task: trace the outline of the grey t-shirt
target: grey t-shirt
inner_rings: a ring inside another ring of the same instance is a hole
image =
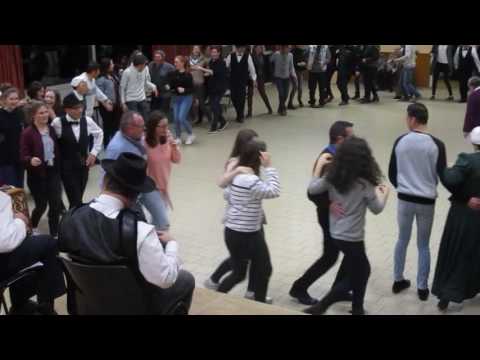
[[[385,205],[377,197],[375,193],[375,186],[364,180],[359,180],[347,193],[343,194],[339,193],[324,177],[319,178],[315,177],[311,180],[308,191],[312,195],[320,194],[328,191],[330,200],[339,203],[345,211],[344,217],[336,217],[330,214],[330,231],[331,235],[334,239],[346,241],[357,242],[364,241],[365,231],[365,223],[366,209],[369,208],[372,213],[379,214],[383,209]]]

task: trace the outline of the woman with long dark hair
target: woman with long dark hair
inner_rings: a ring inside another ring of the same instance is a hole
[[[44,100],[49,112],[49,124],[54,119],[64,114],[63,109],[61,102],[61,97],[60,93],[56,90],[52,89],[48,89],[45,91],[45,95]]]
[[[114,64],[111,58],[102,58],[100,61],[100,74],[96,81],[97,86],[108,98],[112,104],[113,110],[109,111],[104,107],[100,105],[100,114],[103,120],[104,140],[104,147],[106,148],[109,142],[119,128],[119,124],[122,113],[122,109],[120,103],[120,81],[114,72]]]
[[[42,101],[44,100],[45,92],[45,87],[42,83],[38,81],[33,81],[29,86],[27,90],[27,94],[28,96],[30,101],[34,101],[34,100],[38,101]]]
[[[27,183],[35,202],[35,207],[32,212],[32,227],[35,235],[40,220],[48,207],[49,208],[48,215],[50,234],[55,238],[58,233],[59,218],[61,209],[61,186],[59,165],[59,153],[57,136],[54,129],[49,124],[49,111],[47,105],[43,102],[33,101],[30,108],[31,120],[31,125],[22,132],[21,141],[21,159],[27,170]]]
[[[362,138],[352,137],[345,140],[339,147],[334,157],[330,154],[323,154],[317,163],[308,191],[313,195],[320,194],[328,191],[330,200],[339,204],[343,209],[343,216],[337,216],[330,212],[330,233],[336,245],[344,255],[340,271],[345,271],[346,275],[343,280],[335,284],[329,293],[317,304],[305,310],[306,313],[315,314],[322,314],[341,296],[348,292],[353,290],[352,315],[364,315],[364,299],[370,271],[370,266],[365,249],[364,239],[365,235],[365,221],[367,207],[373,214],[379,214],[385,206],[389,191],[387,185],[381,185],[382,173],[372,154],[367,142]],[[321,176],[323,168],[331,163],[330,168],[326,175]]]
[[[252,140],[243,146],[239,156],[238,165],[245,168],[248,172],[236,175],[229,186],[224,190],[224,196],[227,202],[227,207],[224,219],[225,229],[225,241],[230,254],[230,262],[233,270],[227,277],[222,280],[218,287],[219,292],[227,293],[237,284],[245,279],[249,260],[254,270],[250,273],[254,280],[254,300],[261,302],[267,302],[266,296],[269,281],[272,271],[270,257],[263,230],[263,225],[265,217],[262,207],[262,200],[275,198],[280,196],[280,187],[277,172],[272,166],[270,156],[266,151],[266,144],[258,140]],[[260,179],[260,167],[264,168],[265,180]]]
[[[168,129],[168,118],[161,112],[157,110],[151,113],[147,122],[146,129],[146,139],[145,137],[147,156],[147,173],[155,182],[158,192],[153,192],[157,198],[149,196],[147,201],[151,202],[149,209],[156,207],[155,212],[165,217],[164,223],[168,223],[167,208],[173,209],[168,190],[168,185],[171,173],[172,163],[178,164],[181,160],[181,154],[176,142],[172,135]]]

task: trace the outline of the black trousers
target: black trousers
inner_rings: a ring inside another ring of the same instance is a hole
[[[253,233],[244,233],[225,228],[225,241],[230,254],[230,262],[232,266],[232,272],[219,284],[218,292],[226,293],[231,290],[234,286],[243,281],[246,277],[249,262],[250,260],[254,269],[251,274],[253,279],[254,292],[256,301],[265,302],[270,277],[272,273],[272,267],[268,248],[261,230]]]
[[[203,116],[206,115],[210,123],[211,119],[210,113],[207,109],[205,104],[206,100],[206,89],[205,84],[199,84],[194,86],[194,98],[195,102],[191,109],[193,117],[193,119],[198,119],[199,123],[203,120]]]
[[[363,78],[364,82],[365,92],[364,98],[366,99],[370,99],[370,98],[373,93],[373,97],[377,97],[376,83],[377,68],[372,66],[366,66],[363,70]]]
[[[348,85],[352,72],[350,69],[341,67],[338,70],[337,82],[337,86],[341,94],[342,101],[344,102],[348,102],[349,100],[348,89]]]
[[[317,211],[318,220],[323,232],[323,254],[315,263],[310,266],[303,276],[296,280],[293,285],[293,288],[301,292],[307,292],[308,288],[334,266],[339,256],[339,250],[330,234],[329,225],[329,216],[328,212]],[[342,264],[337,274],[333,284],[333,287],[344,280],[347,275],[345,267],[342,261]]]
[[[265,80],[262,78],[257,78],[257,89],[266,107],[269,112],[272,112],[272,108],[268,97],[266,93],[265,84]],[[249,99],[249,111],[251,114],[251,110],[250,98]]]
[[[470,77],[471,77],[473,73],[473,69],[459,69],[458,72],[459,88],[461,99],[462,101],[466,101],[468,96],[468,81]]]
[[[150,103],[151,111],[158,110],[162,112],[168,116],[168,115],[170,111],[170,103],[171,97],[159,96],[157,97],[153,96],[151,100],[151,105]]]
[[[438,79],[439,81],[440,74],[443,74],[443,78],[448,90],[449,94],[449,96],[452,96],[452,90],[451,85],[449,80],[450,74],[450,68],[448,64],[444,64],[440,63],[437,62],[434,69],[433,74],[432,93],[433,97],[436,93],[437,85]]]
[[[39,262],[43,262],[43,267],[35,276],[23,279],[10,287],[11,304],[16,307],[20,307],[28,301],[32,296],[37,295],[39,303],[44,303],[51,302],[55,299],[63,295],[66,291],[62,267],[57,258],[57,243],[51,236],[45,235],[38,236],[27,236],[20,246],[11,252],[0,254],[0,279],[4,280],[14,275],[20,271]]]
[[[327,67],[326,78],[326,95],[333,98],[333,95],[331,85],[331,81],[335,72],[338,70],[336,66],[329,66]]]
[[[246,92],[247,84],[232,84],[231,89],[230,87],[231,99],[237,115],[237,119],[242,119],[245,117],[244,110],[245,112],[245,108]]]
[[[61,182],[59,170],[52,167],[47,167],[46,176],[40,176],[30,173],[27,175],[27,184],[33,197],[35,205],[31,215],[32,227],[37,228],[40,220],[48,207],[48,219],[50,234],[53,236],[57,236],[58,232],[58,228],[61,209]]]
[[[247,86],[247,113],[249,117],[252,116],[253,112],[253,103],[254,87],[253,80],[249,79]]]
[[[106,149],[110,141],[118,130],[119,128],[120,119],[122,115],[122,111],[120,107],[116,105],[114,105],[113,111],[108,111],[102,106],[99,107],[100,114],[102,118],[103,122],[104,140],[104,148]]]
[[[322,304],[333,304],[340,297],[348,291],[353,291],[353,295],[352,310],[363,310],[364,300],[368,281],[370,274],[370,264],[365,251],[365,246],[363,241],[359,242],[354,242],[338,240],[333,239],[336,245],[344,255],[341,267],[339,271],[345,271],[346,275],[342,280],[333,285],[331,290],[321,301]]]
[[[184,270],[180,270],[178,274],[177,279],[173,285],[169,288],[165,289],[149,284],[148,291],[150,298],[151,311],[153,315],[166,315],[187,314],[191,306],[193,294],[195,286],[195,280],[192,274]],[[180,302],[183,308],[184,309],[176,309],[175,306],[179,304]]]
[[[300,105],[302,103],[303,85],[305,71],[304,70],[298,71],[300,70],[295,70],[297,78],[297,81],[292,80],[292,89],[290,93],[288,105],[293,105],[293,100],[298,90],[298,99],[297,99]]]
[[[309,104],[314,105],[316,101],[315,96],[316,90],[318,86],[319,92],[319,104],[324,106],[326,98],[326,72],[309,72],[308,82],[310,99]]]
[[[81,205],[83,202],[83,195],[88,181],[89,173],[89,167],[84,167],[76,169],[61,169],[61,177],[68,200],[70,209],[77,206]]]
[[[217,130],[218,126],[218,125],[223,126],[226,122],[223,116],[222,111],[221,100],[224,94],[224,93],[213,93],[209,94],[211,112],[212,112],[211,118],[212,117],[211,129],[209,129],[213,131]]]
[[[354,74],[354,79],[355,93],[355,97],[360,97],[360,73],[357,77],[356,71]]]

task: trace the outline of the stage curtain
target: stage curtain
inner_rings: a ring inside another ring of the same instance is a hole
[[[17,87],[23,92],[24,86],[23,63],[20,47],[15,45],[0,45],[0,83],[3,83],[7,82],[12,84]]]

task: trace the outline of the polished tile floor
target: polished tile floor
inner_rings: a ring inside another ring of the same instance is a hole
[[[171,231],[180,244],[180,254],[186,268],[194,274],[198,287],[203,287],[203,282],[228,254],[223,238],[221,219],[224,209],[222,192],[215,183],[222,170],[238,130],[247,127],[255,129],[267,143],[273,159],[273,164],[279,171],[282,189],[281,198],[263,202],[269,224],[265,228],[273,265],[273,273],[268,290],[276,305],[293,310],[305,308],[289,297],[288,292],[291,285],[322,253],[322,233],[316,221],[315,207],[306,197],[306,188],[309,181],[313,162],[328,141],[328,129],[335,120],[353,121],[356,134],[368,140],[385,175],[394,139],[406,131],[405,118],[406,103],[397,102],[390,93],[381,93],[381,103],[362,105],[352,101],[348,107],[338,107],[339,94],[334,88],[336,99],[323,109],[304,108],[289,112],[287,117],[266,114],[266,110],[258,96],[254,99],[254,117],[243,124],[232,123],[224,133],[209,135],[207,125],[195,128],[197,140],[193,146],[182,146],[183,162],[174,167],[171,182],[171,194],[175,210],[171,214]],[[412,280],[412,288],[398,295],[391,294],[393,257],[393,250],[397,235],[396,214],[396,196],[393,192],[384,212],[377,216],[367,215],[366,246],[372,269],[366,296],[366,308],[369,314],[396,314],[400,315],[437,314],[436,299],[432,297],[426,302],[420,302],[416,295],[416,236],[414,232],[407,256],[406,277]],[[472,150],[462,137],[462,129],[465,104],[424,100],[430,112],[430,132],[445,142],[449,164],[454,162],[458,153]],[[433,278],[439,243],[449,205],[447,191],[439,185],[440,192],[431,240],[432,262],[430,282]],[[321,298],[330,287],[339,263],[310,288],[310,295]],[[480,296],[461,305],[451,307],[447,314],[480,314]],[[99,167],[93,169],[85,200],[89,200],[99,192]],[[348,314],[349,303],[333,305],[327,314]],[[243,296],[246,285],[246,281],[232,290],[231,295]],[[268,94],[275,107],[277,103],[276,90],[268,86]],[[234,110],[230,109],[226,117],[234,119]],[[446,97],[441,88],[436,98]],[[429,98],[429,90],[423,89],[423,94]],[[309,92],[304,91],[304,103]],[[47,229],[43,219],[41,229]]]

